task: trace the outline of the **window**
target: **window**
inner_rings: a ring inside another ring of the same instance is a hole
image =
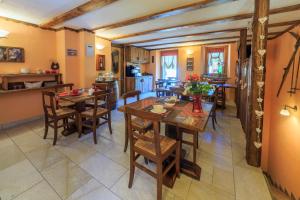
[[[162,79],[175,78],[177,78],[177,62],[178,52],[176,51],[164,51],[162,52],[161,53],[161,63]]]
[[[220,48],[214,47],[208,47],[210,48],[206,48],[206,65],[207,67],[206,72],[209,74],[226,74],[227,53],[227,48],[223,47],[218,47]]]

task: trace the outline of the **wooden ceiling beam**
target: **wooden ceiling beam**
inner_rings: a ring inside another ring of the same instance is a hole
[[[183,35],[173,36],[157,38],[146,40],[136,42],[128,43],[127,44],[127,45],[132,44],[138,44],[152,42],[160,40],[169,39],[180,38],[184,37],[199,36],[205,35],[216,34],[232,32],[237,32],[241,30],[241,28],[236,28],[238,29],[228,29],[213,31],[204,32],[192,34],[187,34]]]
[[[133,37],[150,34],[177,30],[181,29],[190,28],[206,25],[217,24],[235,21],[247,19],[249,19],[253,17],[253,13],[244,13],[246,14],[242,14],[224,17],[206,20],[193,23],[184,24],[180,25],[172,26],[161,28],[149,30],[143,32],[139,32],[125,35],[122,35],[117,37],[111,38],[111,40],[115,40]],[[270,15],[293,11],[300,10],[300,4],[296,4],[296,5],[289,6],[270,10]]]
[[[101,29],[102,31],[111,29],[118,28],[143,22],[158,19],[164,18],[172,16],[181,14],[195,10],[212,6],[220,4],[235,1],[237,0],[205,0],[199,2],[193,3],[186,5],[170,9],[155,13],[136,18],[123,21],[112,24],[97,27],[92,30],[97,30]]]
[[[151,51],[155,50],[159,50],[172,49],[184,47],[197,46],[201,46],[216,45],[224,45],[236,43],[236,41],[226,41],[224,42],[219,42],[211,43],[201,44],[197,44],[186,46],[180,46],[168,47],[162,48],[150,49],[146,49]],[[247,42],[249,42],[252,40],[247,40]]]
[[[145,48],[155,46],[160,46],[165,45],[176,44],[192,42],[196,42],[211,41],[215,40],[232,39],[238,39],[241,37],[239,36],[227,36],[227,37],[211,38],[199,40],[200,39],[196,40],[182,41],[175,42],[163,43],[162,43],[147,45],[141,47]],[[272,35],[276,35],[282,32],[273,32],[268,34],[271,36]],[[251,37],[251,35],[248,35],[248,37]]]
[[[199,40],[182,41],[174,42],[166,43],[154,44],[150,45],[142,46],[143,48],[147,48],[155,46],[173,45],[174,44],[188,43],[193,42],[204,42],[208,41],[221,40],[237,39],[240,37],[238,36],[231,36],[227,37],[223,37],[215,38],[211,38]]]
[[[247,27],[241,27],[243,28],[227,29],[213,31],[203,32],[198,33],[181,35],[164,37],[155,38],[147,40],[138,41],[134,42],[126,43],[123,45],[132,45],[144,43],[153,42],[160,40],[169,39],[179,38],[195,36],[200,36],[204,35],[217,34],[231,32],[238,32]],[[300,20],[292,20],[294,21],[289,21],[277,23],[269,24],[269,28],[276,27],[291,25],[295,24],[296,23],[300,23]]]
[[[91,0],[87,2],[62,14],[56,17],[55,17],[46,23],[41,25],[39,25],[43,28],[50,28],[56,25],[72,19],[87,13],[100,8],[104,7],[117,1],[119,0]]]

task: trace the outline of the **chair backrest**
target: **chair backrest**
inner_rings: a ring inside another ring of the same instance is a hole
[[[99,108],[98,103],[98,101],[103,100],[101,101],[105,101],[105,105],[107,110],[110,111],[110,102],[109,104],[110,93],[103,91],[95,91],[94,94],[94,103],[93,114],[95,117]]]
[[[160,80],[156,81],[155,82],[156,89],[160,88],[164,88],[165,87],[165,83],[167,82],[163,81],[158,81]]]
[[[125,107],[125,113],[127,116],[128,123],[128,127],[130,139],[130,144],[132,145],[136,139],[139,139],[149,143],[153,144],[155,148],[156,156],[160,156],[161,155],[160,138],[160,128],[159,128],[162,117],[161,115],[149,112],[142,110],[137,110],[129,107]],[[148,137],[141,133],[136,132],[132,127],[132,116],[134,116],[144,120],[151,121],[153,124],[153,137]]]
[[[136,97],[138,102],[140,99],[140,97],[141,91],[137,90],[133,90],[135,91],[130,91],[126,93],[123,94],[124,104],[125,106],[127,103],[127,99],[131,97]]]
[[[94,89],[98,89],[103,90],[107,92],[109,92],[111,92],[107,90],[109,90],[109,84],[107,83],[93,83],[93,87]]]
[[[54,92],[50,91],[42,91],[42,99],[44,112],[46,117],[50,116],[49,115],[49,110],[53,116],[56,116],[56,99],[55,99],[56,97]]]
[[[178,87],[170,87],[169,90],[171,91],[172,95],[178,96],[176,97],[179,98],[181,97],[183,92],[184,92],[184,88]]]
[[[67,88],[71,91],[73,88],[74,84],[72,83],[68,83],[66,84],[59,84],[55,86],[54,85],[55,92],[57,92],[61,89],[65,90]]]

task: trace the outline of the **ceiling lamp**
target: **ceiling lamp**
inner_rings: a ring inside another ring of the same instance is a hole
[[[280,112],[281,115],[286,116],[290,116],[290,113],[288,109],[293,109],[291,110],[297,111],[297,106],[292,107],[287,105],[284,105],[284,107]]]
[[[105,48],[105,46],[101,44],[96,44],[96,48],[97,50],[101,50]]]
[[[0,29],[0,38],[6,38],[9,34],[9,32],[5,30]]]

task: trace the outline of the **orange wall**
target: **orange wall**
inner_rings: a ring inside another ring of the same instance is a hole
[[[298,198],[300,198],[300,120],[300,112],[290,111],[291,116],[287,117],[281,116],[279,113],[285,103],[286,104],[292,106],[296,105],[300,107],[300,92],[298,91],[296,95],[291,96],[286,92],[290,89],[291,74],[291,70],[289,74],[279,97],[277,99],[276,94],[280,84],[283,72],[283,68],[286,67],[294,48],[295,40],[290,34],[287,33],[282,36],[274,40],[269,41],[268,46],[266,81],[265,108],[264,127],[262,158],[262,168],[270,174],[274,181],[281,185]],[[293,30],[300,33],[300,28],[298,28]],[[300,86],[298,83],[298,89]]]
[[[0,46],[6,46],[21,47],[25,49],[25,63],[0,63],[0,73],[20,73],[20,68],[25,67],[29,68],[33,73],[38,69],[49,69],[52,61],[56,59],[56,32],[52,31],[43,30],[39,28],[5,20],[0,18],[0,27],[10,32],[8,38],[4,38],[0,39]]]
[[[112,53],[111,41],[106,40],[99,37],[96,37],[95,39],[95,43],[98,44],[100,44],[104,46],[104,49],[100,50],[97,50],[96,48],[95,53],[98,54],[105,55],[105,72],[111,72],[112,66],[112,62],[111,51]],[[100,70],[99,72],[101,72]]]
[[[91,44],[95,47],[96,40],[94,34],[86,31],[77,33],[77,32],[66,30],[56,31],[58,32],[45,30],[39,28],[1,19],[0,20],[0,27],[10,32],[8,38],[0,39],[0,46],[13,46],[25,48],[25,63],[0,63],[0,73],[19,73],[21,67],[28,67],[33,73],[37,69],[49,69],[52,62],[54,61],[58,61],[60,65],[60,71],[63,75],[64,82],[69,82],[74,83],[76,87],[90,87],[99,73],[96,71],[95,60],[95,56],[86,56],[85,49],[87,44]],[[43,115],[40,91],[31,91],[29,92],[23,92],[12,94],[0,94],[0,126],[22,120],[34,118]],[[106,67],[109,72],[111,69],[111,42],[103,39],[101,42],[105,43]],[[77,56],[67,56],[67,49],[77,49]]]

